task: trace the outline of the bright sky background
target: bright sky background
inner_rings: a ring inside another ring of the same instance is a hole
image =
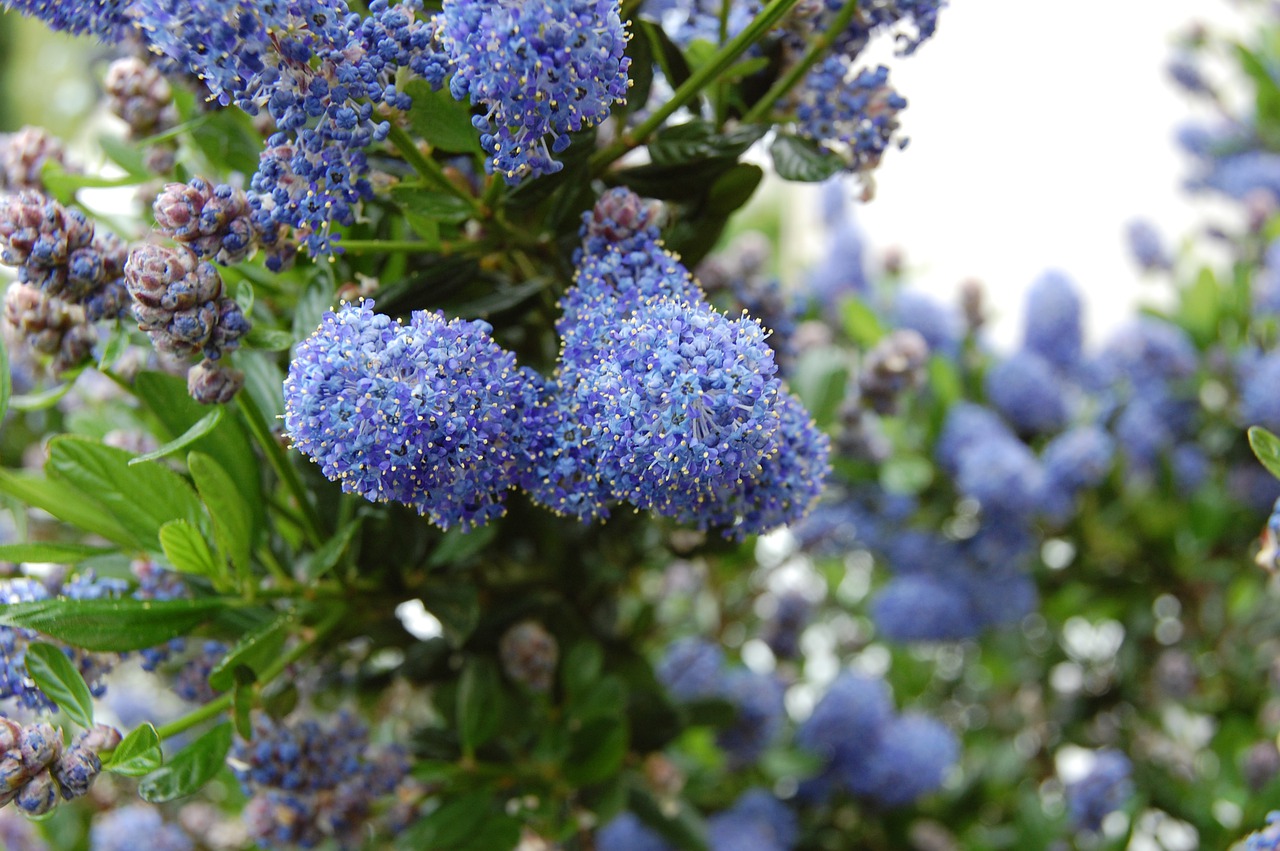
[[[902,247],[914,282],[951,300],[958,282],[971,276],[983,281],[1001,316],[994,329],[998,343],[1016,341],[1024,289],[1044,268],[1060,267],[1089,292],[1092,341],[1131,313],[1133,304],[1157,296],[1161,285],[1143,280],[1127,253],[1123,228],[1134,216],[1152,219],[1172,243],[1208,217],[1203,201],[1194,204],[1178,190],[1188,168],[1172,141],[1175,126],[1193,114],[1193,104],[1169,82],[1165,70],[1174,36],[1194,20],[1238,29],[1239,11],[1225,0],[953,0],[940,17],[938,34],[913,56],[894,62],[891,81],[910,102],[902,121],[911,141],[907,150],[888,154],[879,172],[877,198],[857,212],[873,248]]]

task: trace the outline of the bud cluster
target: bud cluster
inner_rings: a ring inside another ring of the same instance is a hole
[[[129,294],[134,298],[133,311],[141,330],[147,332],[158,351],[182,357],[202,354],[205,360],[188,373],[188,386],[194,398],[207,405],[229,400],[243,383],[243,374],[220,362],[224,354],[238,347],[240,338],[248,331],[250,324],[235,301],[224,294],[222,281],[215,267],[185,247],[170,248],[153,244],[144,244],[131,251],[124,271]]]
[[[918,332],[907,329],[900,329],[892,332],[878,342],[865,357],[858,379],[859,394],[864,403],[877,413],[883,415],[897,413],[900,397],[907,391],[918,388],[923,384],[929,352],[928,344]]]
[[[25,190],[44,191],[42,170],[46,162],[51,162],[67,170],[65,151],[61,142],[42,128],[31,126],[26,126],[11,134],[0,134],[0,192],[20,192]]]
[[[126,123],[130,140],[140,140],[169,130],[177,124],[179,118],[170,84],[156,67],[137,57],[123,57],[113,62],[108,69],[104,84],[109,109]],[[158,173],[169,172],[174,162],[174,148],[171,142],[145,146],[144,157],[148,169]]]
[[[248,257],[259,244],[271,245],[276,242],[280,226],[270,224],[266,232],[255,225],[254,210],[245,191],[223,184],[215,186],[197,176],[187,183],[168,183],[152,205],[156,223],[161,233],[186,246],[198,257],[210,259],[224,265],[236,263]]]
[[[11,802],[28,815],[41,815],[50,811],[60,798],[68,800],[84,796],[101,770],[101,761],[98,755],[102,750],[113,749],[121,740],[120,732],[101,724],[81,732],[69,747],[65,747],[58,731],[46,722],[24,726],[0,715],[0,807]]]
[[[88,321],[117,318],[128,304],[121,277],[127,253],[123,241],[111,233],[95,233],[95,227],[80,211],[68,208],[32,190],[0,198],[0,262],[19,268],[19,281],[38,287],[48,295],[71,303],[83,305]]]
[[[6,292],[4,303],[4,319],[7,327],[17,332],[30,348],[40,353],[53,356],[52,368],[56,375],[80,364],[89,357],[98,337],[95,327],[88,322],[83,308],[48,295],[36,287],[22,283],[13,283]]]

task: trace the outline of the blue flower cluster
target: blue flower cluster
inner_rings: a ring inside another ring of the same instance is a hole
[[[1131,779],[1132,763],[1123,753],[1113,750],[1099,750],[1094,755],[1094,762],[1085,776],[1066,785],[1065,793],[1070,820],[1075,829],[1098,832],[1107,814],[1122,808],[1134,792]]]
[[[960,750],[956,736],[939,721],[917,713],[895,714],[888,687],[883,681],[845,671],[836,678],[797,732],[797,744],[823,758],[821,773],[800,785],[800,797],[809,800],[823,800],[839,789],[888,807],[903,806],[938,789],[958,759]]]
[[[410,505],[443,529],[458,524],[465,530],[501,515],[507,492],[516,484],[520,455],[522,383],[534,381],[489,335],[492,327],[482,321],[445,320],[442,314],[416,311],[407,326],[375,313],[370,300],[325,313],[319,330],[299,346],[284,385],[286,429],[296,447],[319,464],[324,475],[372,501],[395,501]]]
[[[99,752],[115,748],[121,741],[121,734],[112,727],[97,725],[78,734],[70,746],[64,746],[61,733],[47,723],[22,725],[0,715],[0,807],[11,803],[28,815],[36,816],[48,813],[60,800],[71,800],[85,795],[101,770]]]
[[[486,114],[472,118],[489,158],[485,168],[513,184],[526,177],[554,173],[564,166],[551,155],[562,152],[571,144],[569,134],[598,124],[608,117],[612,104],[626,102],[630,59],[625,54],[627,35],[619,14],[619,0],[446,0],[437,19],[438,39],[447,61],[452,96],[486,108]]]
[[[374,800],[392,794],[409,773],[408,755],[398,748],[369,745],[367,730],[348,714],[342,712],[325,725],[310,719],[291,724],[274,722],[262,715],[255,719],[253,739],[235,742],[229,761],[246,794],[252,797],[242,813],[252,838],[267,846],[294,844],[310,848],[328,839],[344,849],[361,848],[370,822],[374,817]]]
[[[1280,811],[1271,811],[1266,818],[1266,827],[1249,835],[1246,842],[1245,851],[1280,851]]]
[[[122,277],[126,258],[125,244],[113,234],[96,232],[94,224],[78,210],[67,208],[35,191],[25,191],[12,195],[0,197],[0,264],[18,267],[19,281],[39,288],[48,295],[83,307],[88,320],[94,322],[119,317],[127,306],[128,300]]]
[[[659,0],[645,3],[641,11],[645,17],[660,24],[673,43],[686,48],[695,41],[701,40],[717,45],[741,32],[759,12],[763,4],[757,0],[724,0]],[[723,34],[721,25],[722,10],[727,14]]]
[[[888,85],[888,69],[884,66],[853,73],[849,61],[841,54],[831,54],[814,66],[797,89],[795,115],[799,133],[842,157],[851,173],[867,176],[878,167],[885,152],[892,147],[904,148],[907,141],[894,136],[899,128],[898,113],[907,106],[907,101]]]
[[[740,796],[731,807],[707,818],[707,844],[711,851],[788,851],[796,847],[799,837],[799,825],[794,813],[773,795],[763,789],[749,789]],[[596,847],[610,851],[673,851],[673,847],[632,813],[626,812],[617,816],[598,830],[595,837]]]
[[[158,809],[148,804],[136,803],[110,810],[95,816],[90,829],[90,851],[130,851],[137,848],[140,837],[145,837],[147,846],[151,851],[195,851],[195,844],[187,833],[178,825],[166,822]]]
[[[441,527],[480,525],[501,514],[507,491],[519,483],[539,505],[586,520],[607,515],[610,504],[622,501],[705,529],[718,525],[737,538],[799,518],[816,498],[827,470],[827,440],[775,376],[776,365],[760,324],[747,317],[732,320],[708,306],[687,270],[658,243],[645,215],[634,233],[617,220],[606,226],[588,214],[575,284],[562,300],[562,356],[550,381],[517,363],[489,337],[490,326],[416,311],[407,327],[374,313],[370,301],[325,314],[320,329],[300,345],[285,382],[286,428],[298,449],[321,465],[324,475],[373,501],[391,500],[410,505]]]
[[[718,699],[728,701],[736,711],[733,722],[718,732],[717,742],[726,755],[730,765],[736,768],[752,765],[780,732],[785,718],[782,683],[774,676],[754,672],[742,667],[727,667],[720,646],[704,639],[693,637],[679,640],[670,645],[656,669],[657,678],[674,698],[683,702]]]

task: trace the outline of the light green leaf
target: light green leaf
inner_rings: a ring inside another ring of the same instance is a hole
[[[479,132],[471,123],[469,105],[454,99],[446,88],[434,90],[424,80],[414,80],[405,85],[405,91],[414,101],[408,115],[410,125],[415,135],[437,148],[452,153],[480,153]]]
[[[85,495],[77,488],[63,481],[32,474],[0,470],[0,491],[18,499],[33,507],[39,508],[76,528],[99,535],[111,541],[132,549],[142,549],[142,543],[110,515],[104,512],[99,504]]]
[[[172,566],[180,572],[192,575],[210,577],[217,583],[225,578],[225,569],[217,560],[199,530],[184,520],[175,520],[163,525],[158,533],[162,550]]]
[[[199,452],[191,452],[188,457],[188,468],[213,521],[214,533],[218,545],[229,558],[242,579],[247,578],[251,569],[252,531],[252,519],[247,508],[239,498],[234,482],[222,467],[210,456]]]
[[[48,563],[74,565],[86,559],[118,551],[114,547],[100,547],[78,544],[50,542],[31,542],[25,543],[0,545],[0,561],[18,563]]]
[[[1280,439],[1266,429],[1260,426],[1252,426],[1247,432],[1249,443],[1256,457],[1273,476],[1280,479]]]
[[[222,769],[231,746],[233,730],[231,723],[222,723],[208,731],[179,752],[162,767],[148,775],[139,785],[139,795],[145,800],[152,803],[162,803],[190,795],[199,790]]]
[[[242,665],[258,675],[277,659],[291,628],[296,622],[296,613],[285,612],[243,638],[212,669],[208,678],[209,683],[216,691],[225,691],[234,684],[234,671]]]
[[[25,655],[27,671],[38,688],[74,723],[86,729],[93,726],[93,707],[91,693],[80,672],[61,649],[50,644],[39,642],[28,645]]]
[[[211,432],[221,420],[224,410],[221,405],[217,405],[181,435],[152,451],[128,460],[130,466],[159,459],[179,450],[185,448]]]
[[[113,751],[109,761],[104,761],[104,768],[116,774],[133,777],[146,775],[160,767],[164,761],[157,732],[152,724],[144,723],[127,735]]]
[[[227,600],[220,598],[157,600],[136,600],[131,598],[77,599],[61,598],[12,604],[0,608],[0,625],[31,629],[75,647],[101,652],[124,652],[153,647],[188,633],[227,606]]]

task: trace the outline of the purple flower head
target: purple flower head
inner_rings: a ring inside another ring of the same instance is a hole
[[[1066,425],[1069,415],[1066,398],[1067,389],[1059,379],[1049,361],[1032,351],[1021,350],[990,367],[985,377],[985,392],[993,407],[1005,417],[1019,434],[1031,436],[1055,433]]]
[[[443,529],[458,524],[466,530],[502,514],[506,493],[515,483],[519,448],[512,441],[522,428],[518,401],[526,375],[515,368],[514,355],[501,349],[491,338],[487,322],[446,321],[442,315],[416,311],[407,327],[373,312],[371,301],[325,313],[320,328],[300,345],[285,382],[286,430],[297,448],[318,463],[327,477],[372,501],[395,501],[410,505]]]
[[[839,54],[830,54],[810,70],[795,93],[797,132],[844,158],[848,171],[858,174],[868,174],[878,167],[885,152],[893,147],[904,148],[907,140],[896,137],[899,126],[898,115],[908,102],[887,84],[888,70],[885,66],[853,72],[851,59]]]
[[[1050,270],[1034,281],[1027,291],[1023,332],[1023,348],[1038,354],[1059,370],[1070,373],[1080,361],[1082,346],[1082,302],[1076,286],[1062,273]]]
[[[784,692],[782,685],[776,677],[739,668],[730,671],[724,678],[725,697],[734,705],[735,717],[733,723],[719,732],[716,743],[727,753],[729,764],[737,768],[752,765],[777,736],[785,719]]]
[[[551,156],[564,151],[570,144],[569,134],[595,125],[607,118],[613,104],[625,102],[630,59],[624,55],[627,37],[616,0],[446,0],[440,13],[438,37],[450,63],[450,91],[456,99],[486,107],[487,113],[473,120],[489,158],[485,168],[514,184],[526,177],[552,173],[564,167]]]
[[[800,726],[796,735],[796,745],[823,758],[829,764],[851,767],[862,764],[894,714],[888,685],[884,681],[844,671],[833,681],[810,715]]]
[[[596,832],[595,841],[597,848],[613,851],[671,851],[671,846],[658,834],[646,826],[638,817],[631,813],[624,812],[605,824]]]
[[[1123,807],[1134,791],[1131,779],[1132,765],[1126,754],[1113,750],[1098,750],[1093,763],[1086,776],[1066,785],[1065,792],[1070,820],[1077,830],[1099,831],[1103,820],[1110,813]]]
[[[950,356],[956,352],[963,335],[963,322],[955,310],[927,294],[916,290],[904,289],[895,294],[889,312],[890,323],[893,327],[914,330],[924,338],[930,351]]]
[[[981,631],[983,625],[966,589],[948,576],[948,566],[939,565],[937,574],[907,574],[893,577],[872,601],[871,613],[878,630],[891,640],[901,642],[954,641],[975,636]],[[953,565],[950,569],[959,571],[960,565]]]
[[[724,668],[725,662],[723,652],[719,645],[698,637],[688,637],[676,641],[669,646],[655,672],[658,679],[675,699],[682,701],[690,701],[721,696],[725,691]]]
[[[845,781],[852,792],[869,797],[886,806],[903,806],[941,787],[947,773],[959,759],[960,747],[955,734],[939,721],[921,714],[907,713],[893,719],[882,728],[878,741],[859,770],[844,773]]]

